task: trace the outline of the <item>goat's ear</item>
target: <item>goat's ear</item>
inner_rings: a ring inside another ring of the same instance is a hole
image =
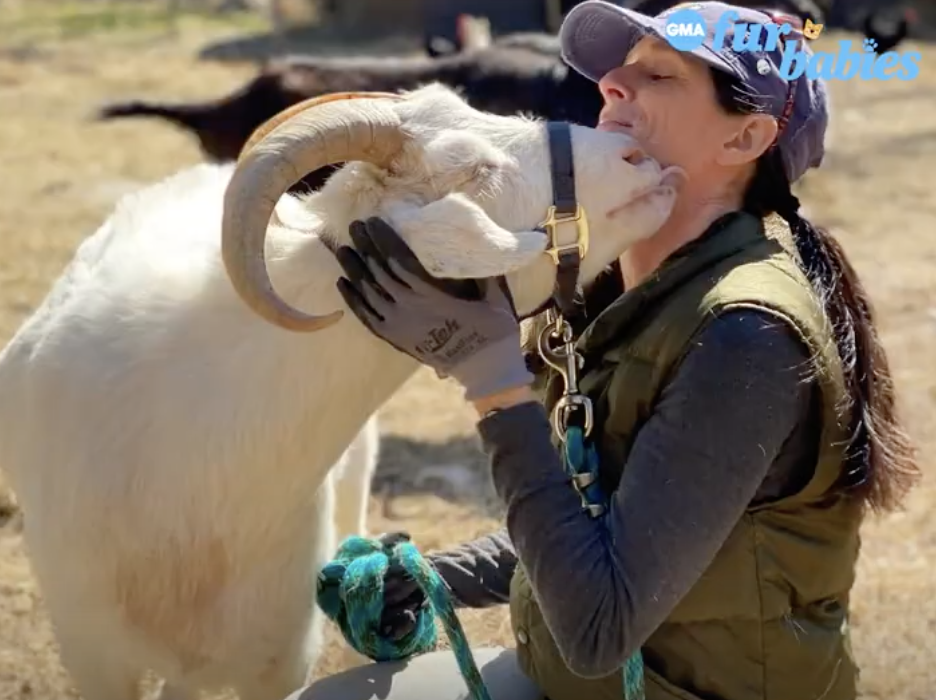
[[[498,182],[502,179],[505,168],[512,162],[507,156],[487,141],[470,132],[446,130],[423,146],[421,156],[425,167],[438,190],[444,192],[463,191],[477,197],[482,193],[496,191]]]
[[[545,251],[547,240],[546,233],[539,231],[510,232],[497,225],[481,208],[464,195],[455,193],[424,206],[400,205],[392,210],[389,220],[428,272],[437,278],[478,279],[498,276],[525,267]]]

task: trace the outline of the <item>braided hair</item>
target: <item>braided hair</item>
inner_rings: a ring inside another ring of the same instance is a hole
[[[898,508],[904,495],[920,476],[914,448],[896,416],[894,384],[887,356],[879,337],[869,296],[839,242],[826,230],[814,225],[802,215],[799,198],[792,191],[779,148],[772,147],[760,157],[744,197],[743,210],[761,218],[777,213],[788,224],[803,268],[822,302],[831,325],[844,372],[847,402],[841,409],[851,414],[850,441],[843,472],[832,491],[855,494],[878,512]],[[749,114],[762,110],[761,101],[727,73],[711,69],[716,96],[721,107],[731,114]]]

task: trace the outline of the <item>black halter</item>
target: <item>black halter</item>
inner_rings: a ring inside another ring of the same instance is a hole
[[[570,124],[565,122],[547,122],[551,174],[553,194],[553,205],[548,209],[546,218],[536,228],[548,234],[549,242],[545,251],[553,260],[556,267],[556,280],[552,297],[528,316],[533,316],[554,305],[567,321],[584,314],[584,297],[579,281],[581,262],[587,252],[589,244],[589,229],[585,212],[577,202],[574,172],[573,154]],[[563,224],[575,224],[575,240],[569,243],[559,243],[559,227]]]

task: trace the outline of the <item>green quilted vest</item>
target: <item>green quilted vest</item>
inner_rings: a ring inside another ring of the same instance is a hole
[[[591,358],[579,386],[595,401],[596,423],[593,434],[600,456],[606,493],[617,488],[632,441],[694,337],[709,321],[728,309],[744,307],[766,310],[794,328],[815,354],[816,375],[823,389],[825,411],[819,456],[812,480],[797,495],[748,509],[702,577],[643,646],[648,700],[854,700],[858,673],[850,651],[847,615],[859,547],[860,503],[825,494],[840,474],[845,423],[834,410],[843,393],[840,361],[825,316],[810,285],[794,259],[778,241],[766,235],[761,220],[741,213],[716,222],[708,233],[670,258],[650,280],[623,295],[587,327],[578,342],[579,350]],[[586,679],[569,672],[556,649],[521,565],[511,586],[511,620],[521,666],[551,700],[621,700],[624,688],[620,672],[602,679]],[[551,407],[562,378],[550,376],[545,386],[545,403]]]

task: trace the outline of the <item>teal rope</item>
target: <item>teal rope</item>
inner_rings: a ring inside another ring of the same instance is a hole
[[[492,700],[478,669],[445,583],[412,543],[404,541],[387,548],[378,540],[352,536],[341,544],[335,558],[324,567],[318,576],[317,601],[320,608],[338,626],[347,642],[358,652],[378,662],[401,659],[431,651],[437,644],[435,617],[439,617],[448,636],[460,670],[473,700]],[[413,577],[426,594],[429,605],[419,612],[414,630],[400,641],[394,641],[381,636],[379,628],[383,609],[383,592],[384,576],[391,563],[397,563]],[[598,477],[598,456],[593,444],[586,442],[582,428],[569,426],[563,452],[565,468],[570,475],[586,471]],[[642,653],[638,649],[623,666],[624,700],[644,700],[646,695]],[[606,503],[597,478],[581,492],[583,497],[590,504]]]
[[[317,586],[317,602],[322,611],[339,627],[347,642],[358,652],[376,661],[398,660],[430,651],[436,646],[437,636],[435,617],[439,617],[451,643],[460,671],[467,684],[472,700],[492,700],[473,657],[465,634],[455,611],[447,586],[436,571],[410,542],[401,542],[386,548],[380,541],[352,535],[341,544],[335,558],[325,566],[319,574]],[[412,576],[425,592],[428,602],[427,608],[419,611],[415,630],[397,642],[381,636],[379,628],[383,607],[383,578],[391,563],[397,563]]]
[[[569,426],[566,433],[563,453],[565,469],[570,476],[589,472],[596,479],[579,492],[588,504],[606,504],[607,500],[602,492],[598,478],[599,472],[599,464],[598,455],[593,443],[586,441],[583,429],[577,426]],[[637,649],[623,666],[624,690],[624,700],[645,700],[645,690],[644,665],[641,651]]]

